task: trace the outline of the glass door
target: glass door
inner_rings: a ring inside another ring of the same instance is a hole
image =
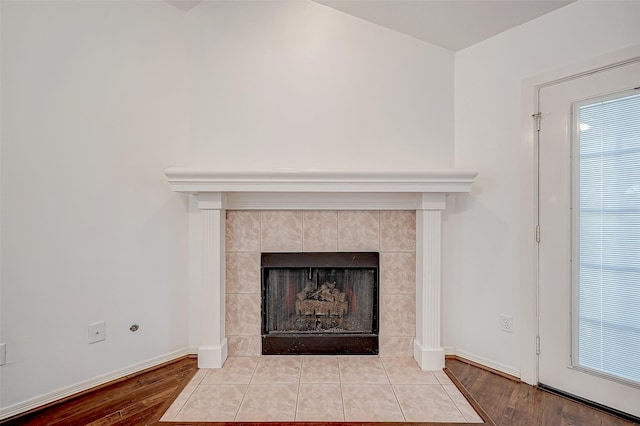
[[[539,383],[640,418],[640,115],[640,61],[545,86],[539,92],[540,129],[538,136],[539,222],[540,230],[538,278]]]

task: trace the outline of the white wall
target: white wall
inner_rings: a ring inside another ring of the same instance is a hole
[[[278,2],[205,2],[187,14],[191,45],[191,160],[200,164],[225,169],[281,168],[330,169],[422,169],[430,167],[451,167],[453,163],[453,53],[310,1],[282,1]]]
[[[184,158],[188,128],[187,58],[183,35],[183,13],[163,2],[2,2],[2,279],[1,336],[7,344],[7,364],[2,367],[1,406],[6,408],[119,371],[125,371],[186,349],[187,343],[187,199],[171,193],[162,171]],[[105,319],[107,341],[88,345],[87,324]],[[128,330],[133,322],[141,326],[135,334]]]
[[[521,373],[528,382],[534,379],[533,341],[535,305],[534,222],[533,151],[531,117],[533,113],[533,86],[525,84],[530,78],[554,71],[553,76],[558,77],[580,70],[573,64],[586,63],[594,58],[640,42],[640,2],[602,2],[580,1],[455,54],[455,167],[479,169],[479,175],[471,195],[462,196],[457,199],[453,214],[448,219],[448,226],[458,235],[450,253],[460,267],[448,278],[447,291],[450,298],[445,314],[445,344],[455,346],[458,352],[515,374]],[[502,313],[513,314],[516,333],[510,334],[499,331],[498,316]],[[572,67],[573,71],[557,71]]]

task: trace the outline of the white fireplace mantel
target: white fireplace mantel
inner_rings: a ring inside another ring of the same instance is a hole
[[[441,317],[441,212],[445,207],[447,194],[469,192],[478,173],[474,171],[451,169],[420,171],[359,171],[313,170],[230,171],[177,167],[167,169],[165,173],[173,191],[196,195],[203,222],[203,250],[202,321],[202,341],[198,351],[198,367],[203,368],[220,368],[227,357],[227,341],[225,332],[225,210],[416,210],[416,334],[414,342],[414,357],[423,370],[436,370],[444,368],[444,351],[440,342]]]
[[[195,194],[205,192],[268,192],[359,193],[385,193],[389,192],[412,193],[449,193],[468,192],[478,172],[456,169],[448,169],[424,171],[355,171],[333,170],[304,170],[282,169],[270,171],[222,171],[218,170],[174,167],[165,171],[173,191]]]

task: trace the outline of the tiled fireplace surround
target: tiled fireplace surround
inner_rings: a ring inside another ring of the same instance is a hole
[[[477,173],[452,169],[424,172],[388,172],[286,171],[246,172],[172,168],[166,171],[172,190],[195,195],[202,216],[203,262],[202,293],[199,298],[202,304],[202,341],[198,351],[199,368],[220,368],[228,356],[256,356],[260,354],[260,252],[302,252],[375,251],[380,253],[380,357],[413,357],[424,371],[444,368],[444,352],[440,343],[441,212],[445,207],[445,194],[468,192]]]
[[[261,351],[260,328],[261,311],[260,276],[260,252],[350,252],[367,251],[380,253],[380,356],[412,356],[415,333],[415,246],[415,211],[309,211],[227,211],[226,226],[226,332],[230,356],[259,356]]]

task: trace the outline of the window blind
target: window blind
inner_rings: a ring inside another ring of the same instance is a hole
[[[574,208],[578,213],[574,231],[578,233],[577,253],[573,256],[578,262],[574,282],[578,296],[573,300],[577,305],[577,331],[574,335],[574,347],[578,352],[573,357],[573,365],[640,384],[640,93],[580,105],[574,113],[577,118],[577,164],[578,192]]]

